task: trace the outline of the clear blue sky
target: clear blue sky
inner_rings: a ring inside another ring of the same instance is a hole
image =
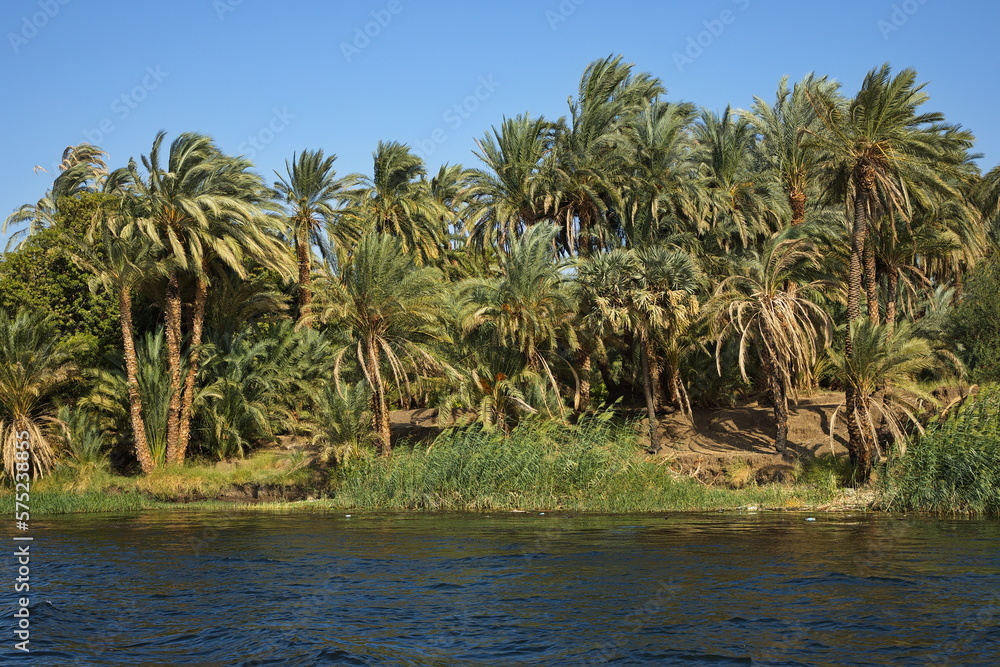
[[[338,173],[371,172],[371,154],[380,139],[402,141],[422,150],[432,172],[443,162],[475,165],[474,140],[507,116],[523,112],[555,118],[563,114],[588,62],[613,53],[662,79],[672,100],[684,100],[715,109],[750,106],[754,94],[771,100],[780,75],[796,80],[811,71],[832,76],[852,94],[867,71],[888,60],[895,69],[914,67],[932,97],[928,107],[974,131],[984,171],[1000,163],[1000,126],[997,122],[1000,4],[962,0],[843,0],[836,2],[713,0],[705,2],[602,0],[512,0],[502,3],[402,0],[358,0],[351,2],[232,0],[175,0],[157,3],[98,0],[5,0],[0,9],[0,83],[5,93],[0,131],[0,215],[41,197],[53,176],[32,171],[36,164],[54,172],[64,147],[90,140],[107,150],[114,168],[147,151],[157,130],[207,132],[228,152],[250,155],[270,182],[292,152],[314,147],[338,154]]]

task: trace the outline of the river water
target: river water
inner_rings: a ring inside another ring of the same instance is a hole
[[[749,514],[586,516],[560,514],[404,514],[205,513],[180,511],[121,516],[65,516],[32,522],[30,654],[14,651],[14,557],[6,557],[2,664],[63,665],[735,665],[1000,665],[1000,526],[999,522],[857,515]]]

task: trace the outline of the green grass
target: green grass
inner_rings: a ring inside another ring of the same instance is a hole
[[[427,448],[399,449],[388,460],[372,457],[355,461],[337,471],[331,485],[334,491],[333,506],[385,510],[541,510],[559,509],[590,512],[631,512],[722,509],[754,505],[762,507],[800,507],[829,501],[834,493],[814,486],[751,485],[739,490],[711,487],[673,472],[663,460],[652,460],[642,454],[632,425],[614,425],[609,420],[592,419],[578,426],[561,426],[548,422],[532,422],[516,428],[508,435],[476,426],[446,431]]]
[[[175,504],[214,498],[229,491],[251,487],[275,489],[308,488],[315,480],[315,474],[307,465],[308,461],[302,453],[265,451],[244,460],[221,463],[193,463],[183,466],[163,466],[147,476],[128,477],[111,474],[105,467],[97,465],[64,465],[45,478],[32,482],[29,504],[31,515],[56,514],[83,512],[123,512],[165,507]],[[13,515],[14,507],[14,494],[11,487],[0,489],[0,511]],[[218,502],[217,507],[232,507],[233,503]]]
[[[978,394],[947,420],[930,425],[923,436],[911,443],[905,456],[890,462],[881,480],[876,508],[892,511],[918,511],[947,514],[1000,515],[1000,385],[984,385]]]
[[[840,461],[806,463],[797,485],[757,485],[743,468],[728,471],[741,480],[742,489],[711,486],[671,470],[668,459],[647,457],[638,442],[635,425],[616,423],[605,415],[572,426],[543,421],[528,422],[506,434],[476,425],[444,431],[431,445],[398,446],[392,456],[384,459],[370,451],[333,470],[327,484],[299,453],[263,451],[246,460],[222,463],[190,463],[184,467],[166,466],[145,477],[116,476],[100,465],[64,467],[32,485],[31,511],[34,515],[81,512],[123,512],[171,507],[196,510],[249,509],[260,511],[330,511],[342,509],[475,511],[554,510],[606,513],[635,513],[664,511],[734,509],[745,507],[801,509],[828,504],[837,495]],[[258,503],[218,500],[238,488],[246,489],[247,485],[273,489],[298,489],[319,497],[330,493],[330,499],[307,502],[274,501]],[[13,513],[13,494],[9,488],[0,491],[0,510]]]

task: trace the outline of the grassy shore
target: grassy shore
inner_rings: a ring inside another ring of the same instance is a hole
[[[183,505],[194,508],[267,508],[323,510],[399,510],[504,511],[652,512],[682,510],[718,510],[754,507],[764,509],[830,509],[865,505],[857,496],[845,497],[841,490],[844,460],[817,460],[795,465],[795,483],[759,484],[746,480],[745,470],[734,468],[724,484],[710,485],[673,469],[670,458],[645,456],[637,442],[635,425],[594,418],[574,426],[537,422],[521,426],[509,434],[473,427],[445,431],[430,444],[400,445],[389,459],[365,453],[331,469],[317,470],[302,452],[261,452],[243,461],[162,468],[147,476],[123,477],[98,468],[80,469],[63,468],[32,485],[31,510],[33,515],[81,512],[126,512]],[[7,489],[0,492],[0,505],[4,512],[13,512],[13,494]]]

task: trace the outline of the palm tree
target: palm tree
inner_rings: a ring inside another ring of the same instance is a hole
[[[423,263],[438,256],[444,241],[437,222],[448,213],[446,208],[432,196],[424,162],[407,145],[396,142],[380,142],[374,154],[373,178],[361,177],[360,187],[349,195],[349,208],[344,213],[358,228],[397,236],[401,241],[405,252],[413,254]]]
[[[187,450],[207,298],[213,264],[219,263],[245,278],[247,258],[283,274],[289,273],[290,265],[287,249],[269,226],[273,222],[265,213],[266,190],[260,177],[248,170],[253,166],[246,159],[223,156],[210,137],[194,133],[182,133],[171,143],[165,165],[160,156],[165,133],[159,132],[149,155],[141,157],[146,175],[140,173],[134,161],[126,168],[133,183],[132,190],[139,213],[132,219],[137,230],[166,249],[163,270],[167,277],[164,312],[168,363],[172,389],[168,434],[168,463],[182,463]],[[182,320],[182,276],[194,283],[186,355],[180,354],[184,335]],[[182,377],[182,360],[187,362],[186,377]]]
[[[148,441],[140,386],[133,320],[133,293],[143,282],[148,281],[157,269],[156,261],[161,249],[145,237],[125,233],[127,212],[119,207],[129,200],[125,199],[120,202],[114,200],[103,202],[91,228],[84,238],[77,239],[76,248],[71,255],[74,262],[91,273],[90,287],[94,292],[100,287],[117,295],[126,374],[126,385],[136,457],[144,473],[149,474],[155,467],[157,462],[152,455]]]
[[[562,229],[560,243],[566,253],[586,256],[602,248],[620,245],[611,241],[616,223],[608,218],[609,211],[621,207],[621,187],[630,164],[623,154],[627,133],[627,128],[636,116],[666,92],[661,82],[647,73],[632,74],[633,65],[622,63],[621,56],[609,57],[591,63],[583,74],[576,100],[570,102],[570,117],[565,127],[557,134],[554,148],[555,170],[551,196],[553,216]]]
[[[402,240],[370,231],[362,236],[352,256],[340,275],[329,279],[325,286],[323,320],[338,328],[345,341],[334,354],[336,362],[334,377],[342,385],[344,360],[349,357],[356,363],[372,392],[373,424],[382,454],[387,455],[391,452],[388,393],[393,385],[401,395],[409,380],[408,370],[437,371],[448,368],[437,353],[435,346],[449,341],[441,319],[442,284],[439,271],[431,267],[421,267],[405,252]]]
[[[533,119],[525,114],[512,118],[505,118],[501,125],[477,143],[479,150],[473,153],[487,165],[487,170],[473,170],[470,179],[470,196],[473,201],[471,213],[474,223],[471,236],[474,246],[483,251],[488,246],[506,253],[511,242],[527,228],[542,220],[546,212],[547,180],[551,171],[551,154],[556,126],[542,118]]]
[[[919,415],[925,406],[935,404],[935,398],[919,383],[920,376],[930,371],[943,371],[945,363],[927,340],[916,335],[913,323],[903,323],[891,330],[886,325],[876,326],[865,320],[858,320],[850,323],[850,334],[854,349],[851,357],[829,350],[834,367],[838,370],[839,378],[853,390],[848,393],[850,403],[845,404],[847,415],[854,413],[865,445],[858,449],[860,460],[856,462],[856,481],[863,484],[867,481],[874,462],[874,456],[880,455],[878,437],[879,428],[884,425],[897,443],[904,444],[906,438],[905,427],[907,423],[921,431]]]
[[[655,453],[660,449],[656,412],[659,372],[655,348],[658,336],[671,336],[671,331],[687,324],[698,311],[697,290],[697,272],[691,257],[680,251],[655,246],[639,249],[615,249],[581,261],[577,268],[577,281],[593,304],[593,311],[587,317],[605,322],[588,325],[595,330],[605,328],[634,336],[637,342],[650,434],[650,450]]]
[[[760,138],[757,148],[767,167],[776,174],[787,196],[791,213],[791,226],[799,225],[805,221],[808,196],[820,154],[810,149],[804,139],[806,129],[815,131],[818,122],[815,110],[808,97],[810,90],[814,96],[833,97],[840,85],[823,77],[816,78],[811,72],[789,90],[787,75],[780,80],[774,106],[756,96],[751,113],[744,112],[743,116],[751,123]]]
[[[59,212],[59,200],[64,197],[75,197],[81,194],[100,190],[108,174],[107,166],[104,159],[108,154],[96,146],[85,143],[65,148],[58,168],[60,172],[49,189],[42,198],[35,203],[22,205],[5,219],[0,233],[6,233],[11,225],[29,224],[27,228],[14,233],[8,241],[8,248],[14,244],[15,239],[23,239],[39,230],[53,225]],[[45,171],[44,167],[36,167],[36,171]]]
[[[861,317],[861,299],[866,260],[866,241],[870,227],[883,216],[910,215],[913,204],[932,209],[934,198],[944,196],[961,197],[957,184],[968,179],[968,149],[972,144],[972,134],[944,122],[944,115],[935,112],[919,113],[919,107],[929,99],[922,84],[916,84],[916,71],[906,68],[893,77],[889,64],[868,72],[857,95],[846,103],[826,95],[808,92],[820,122],[819,130],[810,132],[811,144],[824,155],[819,166],[827,172],[831,188],[843,195],[851,225],[851,246],[847,296],[847,321],[852,324]],[[862,398],[854,395],[856,382],[848,382],[846,396],[850,451],[860,482],[867,480],[871,467],[870,441],[864,435],[862,428],[863,416],[854,413]],[[868,316],[874,325],[880,318],[878,301],[871,289],[868,293]],[[848,360],[854,352],[849,327],[845,350]],[[869,248],[869,264],[874,270],[874,252]],[[869,274],[867,284],[874,288],[875,276]]]
[[[620,214],[624,244],[633,247],[648,245],[661,238],[664,232],[675,233],[682,229],[679,223],[703,219],[706,205],[706,191],[691,160],[692,145],[691,124],[695,116],[694,106],[688,103],[672,104],[655,101],[635,115],[627,129],[627,142],[624,147],[624,153],[629,165],[629,172],[623,182],[624,199]]]
[[[545,380],[559,399],[559,385],[547,358],[558,353],[559,347],[571,352],[578,346],[572,322],[575,304],[560,266],[555,260],[554,238],[558,230],[550,224],[540,223],[532,227],[512,243],[510,253],[501,259],[501,276],[495,279],[471,279],[459,287],[463,305],[462,326],[465,334],[477,333],[483,345],[514,349],[532,372]],[[558,400],[558,411],[562,413],[562,401]],[[510,368],[505,370],[504,375],[511,376]]]
[[[731,334],[738,336],[738,358],[741,375],[747,380],[746,362],[752,345],[759,355],[761,372],[766,374],[773,405],[776,426],[775,447],[781,454],[786,451],[788,428],[788,395],[795,396],[797,386],[812,384],[811,375],[820,349],[830,343],[832,327],[828,315],[816,301],[829,282],[822,279],[804,280],[804,271],[818,271],[821,265],[821,254],[805,240],[775,236],[768,241],[759,255],[746,262],[741,272],[728,277],[720,283],[708,309],[717,330],[716,360],[721,363],[722,342]]]
[[[721,252],[728,253],[737,247],[750,245],[752,239],[770,235],[778,225],[784,201],[779,195],[772,177],[758,168],[753,159],[757,140],[755,128],[748,120],[727,107],[721,115],[704,109],[694,127],[695,148],[693,158],[697,164],[712,198],[710,222],[706,227]]]
[[[347,189],[354,183],[354,177],[350,176],[337,180],[334,166],[336,155],[324,156],[322,150],[312,151],[306,150],[300,155],[294,155],[291,162],[286,161],[286,175],[276,174],[279,180],[273,185],[286,206],[289,225],[298,263],[299,322],[309,322],[310,313],[312,272],[312,245],[318,246],[324,256],[328,255],[327,240],[322,233],[322,224],[333,220],[335,214],[334,201],[343,198]],[[335,239],[338,246],[347,244],[351,235],[343,224],[329,227],[340,232],[340,237]]]
[[[12,315],[0,309],[0,446],[2,450],[3,468],[11,479],[24,480],[43,477],[54,466],[56,454],[47,429],[57,423],[53,401],[55,394],[67,384],[78,377],[78,369],[73,359],[76,349],[58,345],[56,328],[49,315],[35,311],[22,310]],[[26,447],[18,444],[27,441]]]

